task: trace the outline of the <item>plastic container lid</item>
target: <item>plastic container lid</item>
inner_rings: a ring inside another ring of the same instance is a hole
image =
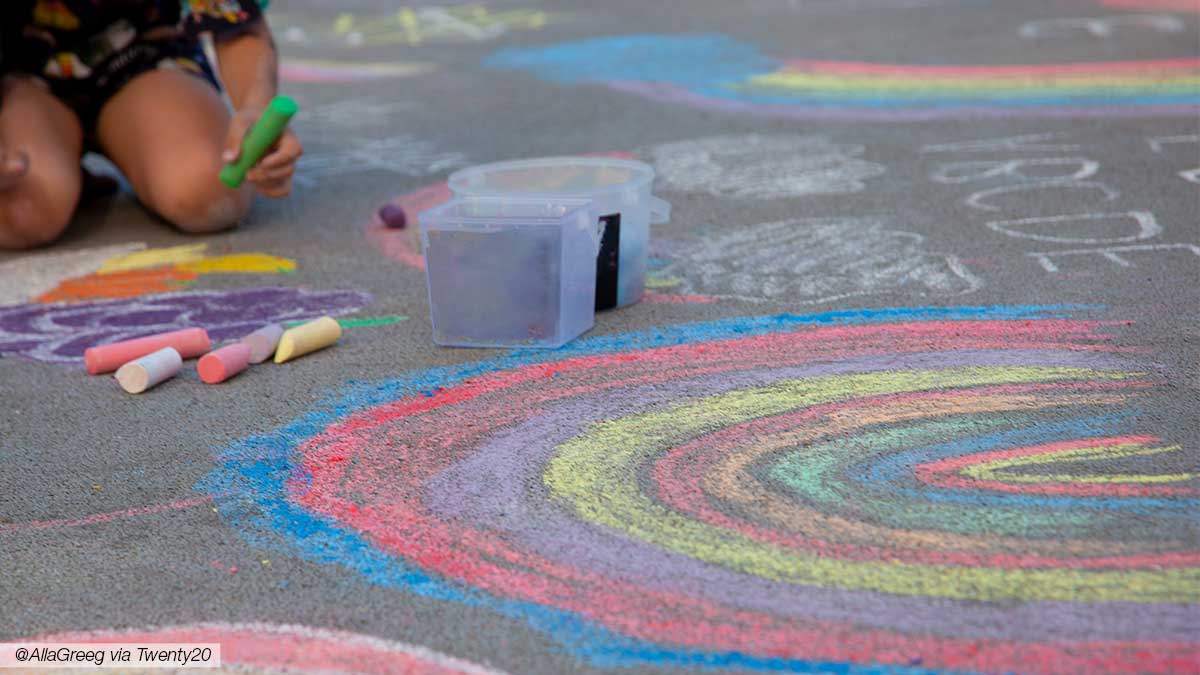
[[[644,187],[654,179],[654,170],[647,165],[638,161],[598,157],[553,157],[500,162],[463,169],[450,175],[447,183],[455,194],[478,196],[490,196],[519,194],[526,195],[595,197]]]
[[[456,198],[420,213],[418,219],[422,226],[453,224],[459,226],[478,227],[493,226],[502,227],[561,226],[563,222],[580,212],[586,212],[589,220],[597,220],[591,200],[579,198],[522,197],[516,198],[482,197],[469,196]]]

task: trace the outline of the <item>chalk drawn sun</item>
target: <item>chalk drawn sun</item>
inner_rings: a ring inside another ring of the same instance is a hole
[[[1163,384],[1110,339],[1115,326],[1079,317],[1095,307],[997,307],[899,308],[727,319],[586,339],[555,353],[519,352],[471,364],[435,368],[354,386],[282,429],[228,447],[203,487],[220,505],[219,512],[256,545],[281,549],[344,570],[384,589],[468,605],[527,623],[591,666],[671,666],[790,672],[1158,673],[1197,663],[1200,553],[1196,548],[1197,476],[1144,470],[1136,458],[1184,453],[1137,412],[1144,397]]]

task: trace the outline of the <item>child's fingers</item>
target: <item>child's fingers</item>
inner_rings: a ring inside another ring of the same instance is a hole
[[[283,197],[290,193],[294,169],[294,164],[282,169],[268,171],[258,168],[247,174],[247,179],[253,182],[259,192],[268,197],[274,198]]]
[[[268,171],[264,170],[263,174],[265,179],[274,181],[287,179],[291,179],[295,173],[295,169],[294,165],[290,165],[281,169],[272,170]]]
[[[278,181],[273,181],[262,183],[257,186],[260,192],[265,196],[272,198],[280,198],[288,195],[291,191],[291,178]]]
[[[258,167],[266,169],[276,169],[295,163],[303,153],[303,148],[297,137],[289,129],[281,137],[271,152],[258,163]]]
[[[290,164],[281,168],[275,169],[265,169],[260,166],[253,169],[247,173],[246,178],[255,184],[266,182],[271,182],[285,179],[289,179],[295,174],[295,164]]]
[[[226,163],[235,162],[240,154],[241,145],[245,135],[253,122],[247,116],[240,114],[236,114],[231,118],[221,158]]]

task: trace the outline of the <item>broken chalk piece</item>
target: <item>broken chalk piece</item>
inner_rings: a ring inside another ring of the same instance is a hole
[[[213,351],[201,357],[197,364],[197,371],[201,380],[209,384],[216,384],[224,381],[243,371],[249,366],[252,352],[251,347],[243,342],[236,342]]]
[[[244,337],[241,341],[249,346],[251,351],[250,363],[256,364],[261,363],[271,357],[274,353],[281,337],[285,329],[280,324],[269,324]]]
[[[274,362],[278,364],[323,348],[333,344],[341,337],[342,330],[337,321],[330,317],[326,316],[286,330],[282,335],[275,353]]]
[[[113,371],[124,364],[167,347],[173,347],[182,358],[191,358],[202,355],[211,349],[211,342],[206,331],[201,328],[189,328],[176,331],[143,337],[86,349],[84,353],[84,359],[88,374],[94,375]]]
[[[403,208],[397,205],[389,203],[380,208],[377,214],[381,222],[389,229],[402,229],[406,227],[407,223],[407,219],[406,214]]]
[[[179,372],[182,367],[182,358],[180,353],[172,347],[166,347],[124,364],[115,372],[115,377],[120,385],[126,392],[134,394],[141,393],[172,377]]]

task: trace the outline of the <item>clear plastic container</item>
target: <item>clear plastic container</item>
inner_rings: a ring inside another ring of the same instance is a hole
[[[468,168],[451,174],[448,181],[450,189],[457,197],[485,197],[543,198],[547,199],[580,198],[592,201],[605,227],[599,257],[596,264],[597,290],[595,306],[598,310],[636,303],[643,295],[648,258],[649,226],[669,220],[670,204],[651,194],[654,172],[653,167],[637,161],[599,157],[555,157],[495,163]]]
[[[597,213],[589,200],[567,199],[458,198],[418,215],[425,259],[434,341],[442,346],[558,348],[591,328],[594,322],[595,266],[600,237]]]

